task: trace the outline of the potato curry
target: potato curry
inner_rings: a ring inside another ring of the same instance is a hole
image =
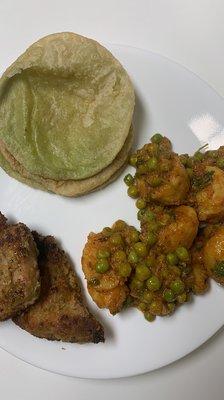
[[[133,306],[142,311],[147,321],[152,321],[158,316],[165,316],[173,313],[176,308],[189,301],[193,296],[205,293],[209,286],[209,277],[224,285],[224,146],[216,150],[203,152],[202,147],[192,156],[185,154],[179,155],[173,152],[170,140],[157,133],[151,138],[151,142],[130,156],[130,164],[135,170],[134,175],[128,174],[124,178],[128,195],[135,200],[137,209],[137,218],[140,224],[139,230],[121,220],[116,221],[111,228],[107,227],[99,233],[90,233],[83,252],[82,261],[83,270],[87,281],[88,290],[92,298],[100,308],[106,308],[114,315],[127,306]]]

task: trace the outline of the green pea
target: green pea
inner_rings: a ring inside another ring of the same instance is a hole
[[[119,265],[118,269],[119,275],[125,278],[130,276],[130,275],[132,271],[131,265],[128,263],[124,263],[120,265]]]
[[[202,161],[204,157],[203,153],[202,153],[199,151],[197,151],[194,155],[193,157],[194,161]]]
[[[109,269],[109,263],[107,259],[105,258],[103,258],[98,261],[97,261],[95,269],[96,269],[96,272],[100,273],[104,273],[108,271]]]
[[[140,222],[142,220],[145,214],[145,210],[143,209],[142,209],[138,211],[137,216],[137,218]]]
[[[128,261],[132,264],[136,264],[139,260],[139,258],[136,252],[137,251],[131,250],[128,256]]]
[[[110,252],[106,250],[102,249],[99,249],[97,256],[99,258],[108,258],[110,256]]]
[[[149,269],[146,265],[142,263],[143,264],[138,264],[136,267],[136,278],[141,281],[145,281],[146,280],[150,277],[151,274]]]
[[[153,295],[152,292],[148,291],[144,291],[144,292],[141,299],[143,299],[141,300],[147,303],[151,303],[153,299]]]
[[[167,307],[169,311],[169,313],[173,313],[175,309],[176,305],[175,307],[175,303],[169,303],[168,302]]]
[[[121,262],[126,261],[126,254],[123,250],[119,250],[115,252],[114,255],[115,258],[117,262]]]
[[[123,240],[120,234],[118,233],[114,233],[110,238],[111,243],[114,245],[119,245],[123,244]]]
[[[169,269],[169,276],[171,272],[172,273],[179,277],[181,275],[182,271],[183,270],[179,267],[181,266],[177,266],[173,265],[174,266],[170,266]]]
[[[109,227],[105,227],[102,232],[106,237],[112,236],[111,235],[112,233],[112,229]]]
[[[171,282],[170,287],[173,292],[173,293],[178,295],[182,293],[183,292],[184,292],[185,287],[184,282],[179,279],[174,280],[176,281]]]
[[[189,255],[188,250],[184,247],[178,247],[176,250],[176,254],[180,261],[188,261],[189,259]]]
[[[155,219],[155,215],[152,211],[148,209],[148,210],[145,211],[144,218],[146,221],[151,221]]]
[[[149,230],[153,232],[157,232],[158,231],[160,227],[160,223],[156,221],[151,221],[148,226]]]
[[[135,277],[134,277],[131,282],[131,286],[130,284],[132,290],[139,290],[143,288],[144,284],[144,282],[139,280]]]
[[[167,261],[170,265],[176,265],[178,262],[178,258],[176,254],[174,253],[168,253],[166,257]]]
[[[145,257],[147,253],[147,249],[145,244],[142,242],[138,242],[134,244],[134,248],[137,254],[141,257]]]
[[[138,241],[139,239],[139,232],[134,228],[130,230],[129,235],[130,241],[133,242],[133,243]]]
[[[133,184],[134,180],[133,176],[131,174],[127,174],[124,178],[124,181],[127,186],[129,186]]]
[[[146,163],[144,164],[140,164],[137,168],[137,173],[140,175],[146,174],[148,172],[148,168]]]
[[[165,301],[170,302],[174,301],[175,299],[173,291],[170,289],[165,289],[163,293],[163,297]]]
[[[146,235],[146,240],[147,244],[151,247],[152,246],[156,243],[157,239],[156,235],[152,232],[148,232],[147,237]]]
[[[150,268],[154,266],[155,264],[155,257],[151,255],[148,255],[145,261],[147,266]]]
[[[214,270],[213,270],[216,275],[222,277],[224,277],[224,261],[221,261],[219,262],[215,265]]]
[[[127,192],[130,197],[134,198],[138,197],[138,190],[136,186],[133,185],[129,186],[129,187]]]
[[[125,229],[127,225],[126,224],[123,220],[118,220],[114,223],[113,228],[113,230],[116,231],[120,231]]]
[[[162,305],[160,301],[158,300],[154,300],[150,305],[150,312],[154,315],[161,315],[162,311]]]
[[[147,312],[144,313],[144,316],[147,321],[152,322],[155,320],[156,316],[147,311]]]
[[[218,158],[217,162],[216,163],[219,168],[223,169],[224,167],[224,158]]]
[[[150,186],[152,186],[154,188],[160,186],[162,182],[162,179],[159,177],[152,177],[150,180]]]
[[[148,171],[155,171],[157,169],[158,165],[158,161],[156,157],[151,157],[147,162],[147,167]]]
[[[151,276],[146,282],[146,286],[147,286],[149,290],[154,291],[160,290],[159,289],[161,285],[160,281],[159,280],[156,276]]]
[[[154,143],[158,144],[162,141],[163,137],[160,133],[158,133],[154,134],[151,138],[151,142]]]
[[[146,203],[144,199],[139,198],[136,202],[136,207],[139,209],[144,209],[146,207]]]
[[[142,302],[138,304],[138,308],[142,311],[145,311],[147,307],[146,303]]]
[[[136,154],[132,154],[130,157],[129,162],[130,165],[134,167],[136,166],[137,162],[137,155]]]
[[[187,301],[187,295],[185,292],[177,296],[177,299],[178,303],[182,304],[183,303]]]

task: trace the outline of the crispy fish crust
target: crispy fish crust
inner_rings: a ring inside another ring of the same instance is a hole
[[[32,306],[20,315],[12,320],[23,329],[38,337],[50,340],[61,340],[67,342],[73,342],[82,343],[91,342],[96,343],[104,341],[104,334],[103,329],[99,322],[92,316],[84,304],[81,291],[78,280],[70,263],[64,251],[59,248],[55,239],[51,236],[43,237],[34,232],[35,241],[39,250],[39,264],[41,279],[41,292],[39,300]]]
[[[5,217],[0,212],[0,320],[5,320],[20,312],[33,303],[38,298],[40,291],[39,272],[37,264],[37,249],[32,235],[29,229],[24,224],[20,223],[13,225],[8,225]]]

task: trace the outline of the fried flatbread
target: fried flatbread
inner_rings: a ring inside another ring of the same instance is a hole
[[[65,32],[47,36],[41,39],[28,48],[5,72],[0,80],[0,136],[11,154],[30,174],[57,181],[66,180],[79,180],[88,178],[97,174],[111,164],[122,148],[128,135],[131,124],[134,106],[134,90],[128,74],[116,58],[106,49],[95,41],[73,33]]]
[[[0,140],[0,164],[2,167],[8,174],[16,179],[33,187],[53,192],[65,196],[74,197],[88,193],[108,184],[114,180],[121,172],[126,164],[133,142],[133,128],[131,127],[129,134],[121,150],[113,162],[107,167],[93,177],[77,181],[73,180],[61,181],[57,181],[43,178],[39,176],[30,174],[10,153],[6,147],[3,141]]]

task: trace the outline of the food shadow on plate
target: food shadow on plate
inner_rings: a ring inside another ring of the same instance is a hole
[[[111,322],[111,324],[107,323],[109,322],[105,320],[102,310],[93,308],[91,304],[86,298],[88,296],[85,296],[85,302],[88,306],[88,308],[91,313],[96,319],[102,325],[104,329],[105,339],[105,343],[109,343],[111,344],[116,342],[116,336],[114,331],[111,327],[112,323],[113,325],[113,319]],[[111,318],[112,319],[114,317],[108,313],[108,314]]]
[[[18,223],[19,223],[19,222],[13,214],[11,214],[4,210],[5,211],[0,210],[0,211],[2,214],[8,216],[6,217],[7,219],[7,223],[10,225],[14,225]]]
[[[146,115],[144,103],[143,99],[141,97],[140,93],[137,92],[139,91],[135,91],[135,107],[134,111],[133,120],[134,136],[133,149],[139,148],[141,135],[143,135],[144,126],[146,126]],[[149,118],[149,125],[147,129],[148,130],[150,131],[150,124],[151,118]],[[147,108],[147,115],[148,113],[149,112]]]
[[[119,316],[122,320],[129,319],[131,315],[133,315],[135,313],[139,313],[137,312],[141,313],[141,311],[139,311],[136,307],[130,306],[131,307],[124,308],[119,312]],[[143,314],[142,315],[143,317]]]

